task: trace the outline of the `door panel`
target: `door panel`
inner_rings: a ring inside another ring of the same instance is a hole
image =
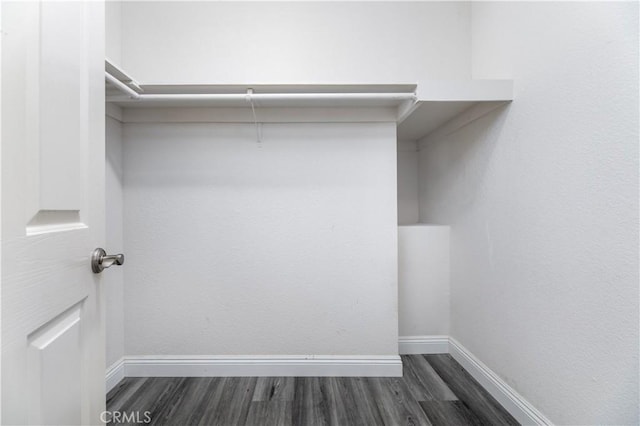
[[[78,304],[45,325],[28,337],[29,345],[27,363],[27,369],[29,377],[29,387],[27,396],[29,401],[28,418],[30,424],[52,423],[57,424],[80,424],[82,417],[81,409],[82,405],[81,388],[83,361],[79,350],[82,346],[81,327],[81,314],[82,304]],[[60,388],[60,384],[64,384],[64,393]]]
[[[104,244],[104,5],[99,2],[34,2],[2,2],[1,134],[2,152],[2,238],[0,287],[2,343],[2,424],[99,424],[99,414],[104,408],[104,302],[100,276],[91,272],[89,258],[92,250]]]
[[[83,3],[62,3],[46,2],[41,4],[39,48],[41,54],[40,59],[39,90],[34,90],[34,106],[40,107],[33,113],[39,115],[39,136],[33,141],[37,145],[34,150],[38,157],[29,162],[40,175],[38,186],[38,211],[79,211],[82,206],[82,142],[87,140],[87,97],[88,85],[82,82],[86,80],[88,63],[84,52]],[[57,140],[55,144],[50,143],[51,139]],[[65,107],[59,107],[62,102]]]

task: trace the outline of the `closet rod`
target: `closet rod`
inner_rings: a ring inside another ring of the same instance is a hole
[[[372,100],[393,100],[397,101],[416,100],[417,96],[414,92],[408,93],[289,93],[215,94],[139,94],[108,73],[106,73],[106,79],[123,92],[127,94],[130,99],[141,101],[167,101],[176,100],[180,101],[191,100],[203,100],[236,101],[243,100],[268,101],[307,100],[311,101],[316,100],[355,100],[359,101]],[[127,99],[120,97],[109,97],[108,100],[127,101]]]
[[[127,94],[130,98],[135,99],[140,99],[140,94],[136,92],[118,79],[109,73],[105,72],[105,79],[114,85],[121,91]]]
[[[280,100],[284,101],[293,100],[361,100],[411,100],[415,98],[414,93],[289,93],[285,94],[281,93],[277,93],[259,94],[253,93],[252,95],[242,94],[149,94],[139,95],[140,100],[158,101],[179,100],[227,100],[231,101],[236,100],[275,101]]]

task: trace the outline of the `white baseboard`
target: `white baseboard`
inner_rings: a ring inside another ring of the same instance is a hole
[[[490,394],[519,422],[524,425],[552,425],[553,423],[527,401],[490,369],[463,346],[453,338],[449,338],[449,352],[454,359]]]
[[[107,368],[106,375],[105,385],[107,393],[115,387],[125,376],[125,367],[124,358],[120,358],[120,359]]]
[[[124,377],[192,377],[271,376],[325,376],[402,377],[402,364],[399,356],[390,356],[129,356],[124,358]]]
[[[399,354],[403,355],[418,354],[444,354],[449,352],[449,340],[448,336],[440,335],[434,335],[430,336],[399,336]]]

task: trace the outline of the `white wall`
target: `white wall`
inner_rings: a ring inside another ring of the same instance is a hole
[[[125,253],[125,261],[127,255],[123,245],[123,152],[121,123],[110,117],[106,117],[106,174],[105,178],[106,192],[106,245],[105,250],[109,253]],[[124,314],[123,285],[125,263],[124,267],[111,268],[104,275],[102,284],[105,290],[106,304],[106,362],[108,367],[124,356]]]
[[[273,84],[335,83],[413,83],[425,79],[470,78],[470,3],[420,2],[266,2],[124,2],[122,6],[122,65],[139,81],[146,83]]]
[[[398,227],[398,267],[399,273],[398,290],[399,336],[422,336],[449,335],[450,311],[449,307],[450,277],[450,262],[449,237],[450,231],[449,226],[418,225]]]
[[[398,214],[398,225],[406,225],[418,223],[419,219],[418,184],[418,156],[416,142],[403,141],[398,143],[397,164],[398,174],[397,172]]]
[[[256,144],[254,126],[242,124],[158,124],[124,124],[125,156],[125,244],[127,251],[126,320],[125,347],[127,355],[268,355],[272,354],[379,355],[397,354],[397,242],[395,125],[391,123],[327,124],[264,124],[262,144]]]
[[[638,3],[500,3],[473,3],[473,61],[475,78],[514,78],[516,87],[515,102],[442,139],[425,143],[421,152],[421,221],[451,224],[451,334],[556,424],[638,424]]]

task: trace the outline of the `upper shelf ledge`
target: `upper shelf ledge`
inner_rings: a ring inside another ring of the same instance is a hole
[[[398,122],[397,136],[398,140],[416,141],[425,137],[467,111],[470,113],[465,114],[467,122],[476,119],[503,104],[513,100],[513,80],[448,80],[446,81],[429,81],[418,83],[416,91],[416,100],[404,102],[398,107]]]
[[[427,81],[416,84],[352,85],[180,85],[147,85],[139,83],[120,68],[106,60],[107,101],[124,108],[141,107],[149,108],[164,107],[194,107],[221,108],[250,107],[252,102],[257,107],[293,108],[306,107],[327,108],[331,107],[390,108],[396,112],[398,140],[419,140],[426,136],[479,103],[487,104],[488,108],[474,109],[478,111],[487,111],[513,99],[513,80],[469,80]],[[477,112],[471,116],[479,118]]]

